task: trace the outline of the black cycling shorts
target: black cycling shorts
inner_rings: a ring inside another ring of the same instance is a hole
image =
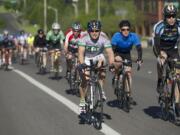
[[[131,61],[131,55],[128,51],[128,53],[117,53],[116,52],[115,57],[118,56],[120,56],[123,60],[127,59],[127,60]],[[132,67],[132,62],[130,62],[128,66]]]

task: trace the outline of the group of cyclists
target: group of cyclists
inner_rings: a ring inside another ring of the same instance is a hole
[[[78,57],[78,63],[77,67],[79,72],[81,72],[81,82],[79,87],[80,97],[80,111],[84,113],[84,109],[86,102],[85,98],[86,96],[86,90],[89,72],[86,69],[87,65],[90,66],[90,60],[99,67],[109,64],[109,71],[114,74],[112,81],[113,84],[118,78],[118,74],[121,69],[123,60],[129,60],[130,62],[125,69],[128,73],[130,84],[131,89],[132,87],[132,64],[131,51],[134,45],[137,51],[137,58],[136,62],[140,65],[143,63],[142,54],[142,47],[141,42],[139,37],[136,33],[132,32],[131,33],[132,27],[128,20],[122,20],[119,24],[119,30],[112,36],[111,41],[108,37],[102,30],[102,25],[100,21],[96,20],[92,20],[87,23],[87,30],[83,31],[82,27],[80,22],[74,22],[69,30],[64,34],[59,24],[54,22],[52,25],[52,29],[46,34],[43,29],[39,29],[34,37],[30,34],[28,35],[22,31],[20,33],[17,37],[11,37],[6,29],[2,36],[0,50],[0,64],[5,63],[5,58],[4,54],[7,47],[10,54],[9,61],[10,67],[12,63],[11,57],[13,45],[17,48],[21,50],[23,49],[28,50],[29,48],[29,54],[34,54],[35,58],[39,51],[42,49],[50,55],[51,65],[50,71],[53,71],[54,65],[53,58],[53,52],[58,50],[60,55],[64,54],[66,59],[66,76],[67,78],[72,68],[71,63],[73,57]],[[179,37],[180,31],[180,21],[177,17],[177,9],[174,5],[170,4],[164,7],[164,13],[163,11],[164,19],[158,22],[154,27],[154,47],[153,47],[155,55],[157,58],[157,71],[158,75],[157,86],[157,91],[159,94],[162,90],[161,83],[162,85],[162,72],[160,67],[164,64],[167,58],[179,58],[178,48],[177,43]],[[98,74],[99,76],[99,82],[101,86],[102,90],[102,96],[105,102],[106,98],[104,87],[106,74],[106,70],[100,70]],[[177,88],[176,95],[176,105],[175,103],[177,117],[180,117],[180,92]],[[129,91],[128,100],[132,100],[132,93],[133,92]],[[44,68],[46,68],[47,64],[47,55],[45,55]],[[11,45],[8,41],[13,41]],[[29,44],[29,47],[25,46]],[[63,47],[65,49],[62,51]]]

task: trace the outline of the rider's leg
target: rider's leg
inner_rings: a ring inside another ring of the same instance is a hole
[[[167,60],[167,56],[166,52],[162,51],[160,51],[160,55],[157,60],[157,73],[158,77],[157,84],[157,89],[156,89],[159,94],[162,90],[161,85],[162,87],[161,83],[162,85],[162,66],[164,65],[166,58]]]
[[[0,68],[2,64],[2,49],[0,49]]]
[[[132,97],[132,70],[131,66],[126,66],[125,69],[126,73],[127,71],[128,77],[128,81],[130,81],[125,83],[127,83],[126,87],[127,85],[127,90],[129,98],[130,97]],[[129,83],[129,84],[128,85],[128,83]]]
[[[113,85],[116,84],[117,80],[119,79],[118,76],[119,72],[121,69],[122,64],[122,60],[123,60],[121,56],[117,55],[116,57],[115,55],[115,64],[114,62],[115,70],[115,74],[112,80],[112,83]],[[115,93],[116,93],[116,92],[115,91]]]
[[[45,52],[42,53],[43,57],[43,67],[45,68],[47,64],[47,53]]]
[[[12,49],[9,49],[9,67],[12,67]]]
[[[23,48],[23,59],[26,60],[27,60],[28,51],[27,46],[23,46],[24,50]]]
[[[5,52],[6,54],[5,49],[4,47],[2,50],[3,54],[2,55],[2,64],[5,64]]]
[[[87,82],[85,75],[82,75],[82,78],[80,79],[82,79],[79,90],[80,94],[80,102],[79,106],[81,107],[85,107],[85,98],[86,94]],[[86,73],[85,72],[85,74],[86,74]]]
[[[66,77],[68,77],[68,75],[70,72],[72,67],[71,62],[72,57],[71,53],[68,53],[66,57],[66,66],[67,64],[66,68],[67,66]]]
[[[49,70],[53,71],[54,69],[54,50],[51,50],[50,53],[50,57],[51,65],[51,69]]]

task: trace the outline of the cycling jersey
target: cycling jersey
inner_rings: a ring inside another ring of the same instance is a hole
[[[160,39],[159,38],[160,43],[157,43],[154,45],[159,47],[159,49],[166,51],[174,49],[177,49],[176,43],[180,33],[180,21],[178,18],[176,22],[174,25],[169,25],[164,21],[160,21],[156,24],[154,25],[154,29],[153,27],[155,37],[159,37]]]
[[[79,36],[75,38],[73,32],[71,31],[68,32],[70,33],[67,33],[65,41],[65,44],[69,45],[68,46],[68,51],[73,52],[71,53],[75,52],[74,53],[78,51],[77,48],[78,50],[78,43],[79,39],[87,32],[82,32],[78,35]]]
[[[4,47],[3,46],[2,41],[3,43],[3,35],[0,34],[0,48]]]
[[[29,37],[27,38],[27,42],[29,46],[33,46],[34,38],[34,36]]]
[[[27,38],[28,38],[27,34],[22,34],[24,35],[19,35],[17,38],[18,44],[24,46],[28,45],[27,44]]]
[[[41,48],[46,47],[46,36],[45,35],[42,37],[41,37],[38,35],[36,35],[34,39],[34,44],[33,42],[35,48],[36,47],[40,47]]]
[[[61,44],[63,44],[63,42],[65,39],[64,33],[61,31],[56,35],[54,34],[52,30],[48,32],[46,38],[47,41],[51,46],[53,48],[61,49]]]
[[[88,33],[84,34],[82,38],[79,40],[78,45],[80,46],[84,46],[85,48],[85,57],[87,57],[91,58],[103,53],[104,48],[110,48],[112,47],[110,41],[106,35],[105,33],[101,32],[100,33],[99,39],[95,42],[92,41],[90,35]]]
[[[13,37],[9,35],[7,36],[3,36],[3,38],[2,43],[4,48],[12,48],[14,46]]]
[[[140,46],[141,45],[140,40],[137,34],[132,32],[131,31],[127,37],[124,37],[121,32],[116,32],[113,36],[111,40],[112,46],[113,47],[117,48],[116,49],[115,51],[118,53],[130,53],[131,50],[133,45],[138,46]]]

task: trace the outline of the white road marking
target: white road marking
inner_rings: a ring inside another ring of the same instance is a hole
[[[23,72],[19,70],[16,69],[12,70],[21,76],[34,85],[44,92],[48,94],[59,101],[66,106],[72,111],[77,114],[79,114],[78,107],[78,106],[68,99],[61,95],[57,93],[53,90],[44,85],[31,77]],[[102,124],[102,129],[100,131],[106,135],[122,135],[116,131],[107,125],[108,124],[102,123]]]

